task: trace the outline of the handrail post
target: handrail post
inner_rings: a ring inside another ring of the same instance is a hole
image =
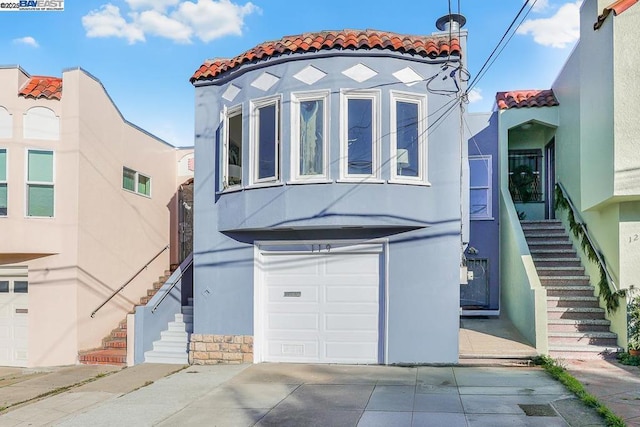
[[[114,297],[121,291],[129,284],[143,271],[156,259],[166,250],[171,246],[167,245],[162,249],[150,260],[141,268],[128,280],[119,288],[115,291],[102,303],[91,313],[90,317],[94,318],[95,314]]]

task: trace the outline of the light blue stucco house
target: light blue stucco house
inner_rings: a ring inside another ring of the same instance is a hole
[[[261,44],[230,60],[207,60],[192,77],[196,101],[195,134],[196,168],[194,202],[194,310],[191,363],[212,363],[222,361],[347,363],[445,363],[457,361],[461,287],[467,280],[465,253],[469,239],[469,172],[466,133],[461,131],[465,114],[456,99],[465,88],[464,59],[466,32],[459,27],[465,18],[455,15],[438,20],[439,32],[426,36],[411,36],[371,30],[326,31],[292,36]],[[476,205],[490,202],[485,184],[471,195]],[[487,124],[477,119],[471,127],[480,130]],[[490,221],[490,206],[481,215]],[[497,253],[497,246],[484,253]]]

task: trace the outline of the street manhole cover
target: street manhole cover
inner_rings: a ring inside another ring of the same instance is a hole
[[[525,413],[528,416],[548,417],[557,416],[556,411],[548,404],[519,404],[519,406]]]

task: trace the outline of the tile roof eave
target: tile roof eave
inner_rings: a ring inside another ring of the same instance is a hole
[[[597,21],[593,24],[594,31],[602,27],[607,17],[613,12],[614,16],[619,15],[638,2],[638,0],[617,0],[608,6],[604,8],[602,13],[597,17]]]

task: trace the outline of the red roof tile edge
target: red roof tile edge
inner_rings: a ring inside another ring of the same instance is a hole
[[[46,76],[31,76],[19,91],[18,95],[27,98],[32,98],[36,99],[41,98],[61,100],[62,94],[62,78]]]
[[[560,105],[552,89],[546,90],[523,90],[503,92],[498,92],[496,95],[496,101],[498,109],[503,110],[514,108],[541,107],[550,107]]]
[[[245,63],[257,61],[280,55],[299,52],[311,52],[334,49],[386,49],[434,58],[450,55],[461,55],[461,47],[458,39],[453,37],[450,41],[447,36],[414,36],[374,30],[343,30],[339,31],[325,31],[314,33],[306,33],[299,35],[286,36],[279,40],[262,43],[232,59],[217,59],[213,61],[205,61],[193,75],[190,79],[192,83],[198,80],[212,79]]]
[[[613,12],[615,16],[619,15],[638,2],[638,0],[618,0],[604,8],[603,12],[598,17],[596,23],[594,23],[594,30],[598,30],[603,24],[606,19],[611,12]]]

